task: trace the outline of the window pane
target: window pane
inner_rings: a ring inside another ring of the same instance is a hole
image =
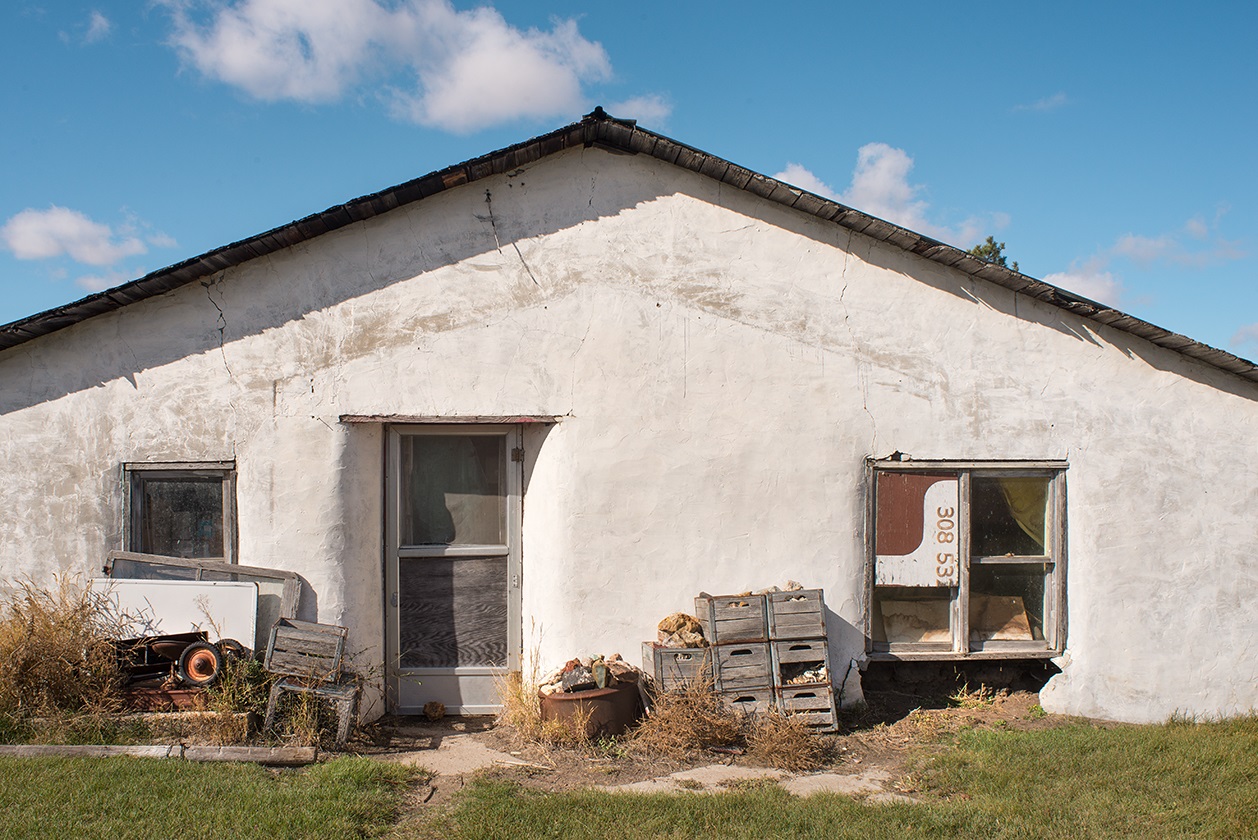
[[[113,564],[111,576],[116,578],[158,580],[197,580],[197,570],[193,568],[160,565],[123,559],[116,559]]]
[[[971,519],[971,554],[975,556],[1035,556],[1047,554],[1046,527],[1050,479],[1046,477],[1015,477],[1007,478],[975,477],[972,482]]]
[[[190,558],[224,557],[223,526],[223,481],[216,477],[164,477],[142,476],[137,478],[141,488],[137,550],[144,553]]]
[[[946,647],[951,645],[950,617],[951,589],[930,587],[876,587],[871,631],[874,641],[891,644],[908,643],[939,643]]]
[[[972,642],[997,641],[1043,641],[1044,631],[1046,566],[1038,564],[1025,565],[982,564],[971,566],[970,623],[970,638]]]
[[[404,435],[401,439],[401,457],[400,544],[404,546],[440,545],[500,545],[505,543],[506,501],[503,468],[506,441],[503,436],[469,435]]]

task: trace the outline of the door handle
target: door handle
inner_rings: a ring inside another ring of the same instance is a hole
[[[393,592],[391,596],[390,602],[392,607],[398,607],[399,603],[399,597],[397,592]]]

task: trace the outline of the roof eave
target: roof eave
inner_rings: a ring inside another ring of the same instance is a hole
[[[548,133],[356,199],[159,270],[125,284],[0,327],[0,351],[7,349],[138,301],[159,295],[230,268],[453,188],[524,166],[577,145],[630,154],[645,154],[895,246],[929,260],[1045,302],[1084,318],[1132,335],[1253,382],[1258,382],[1258,364],[1165,329],[1107,306],[1007,268],[980,260],[963,250],[770,177],[637,126],[634,121],[613,118],[598,107],[580,121]]]

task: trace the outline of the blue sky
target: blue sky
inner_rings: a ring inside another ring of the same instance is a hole
[[[0,161],[0,323],[7,323],[331,206],[571,122],[597,104],[666,135],[965,248],[993,234],[1024,271],[1247,358],[1258,358],[1258,178],[1253,159],[1258,127],[1258,8],[1248,4],[958,4],[501,2],[479,6],[442,0],[170,0],[90,3],[13,0],[0,11]]]

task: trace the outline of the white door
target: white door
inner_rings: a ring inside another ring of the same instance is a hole
[[[432,425],[391,427],[387,454],[386,567],[388,666],[391,711],[401,714],[419,714],[426,702],[439,701],[452,714],[486,714],[498,711],[500,704],[496,683],[511,669],[520,668],[519,539],[521,464],[518,426]]]

